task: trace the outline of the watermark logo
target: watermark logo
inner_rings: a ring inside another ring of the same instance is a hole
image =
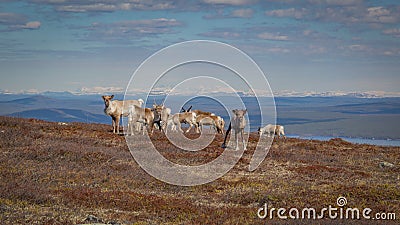
[[[233,109],[248,109],[245,117],[247,124],[245,129],[244,142],[248,143],[249,131],[255,131],[258,127],[269,123],[274,124],[276,120],[276,112],[274,98],[266,76],[259,67],[250,57],[240,50],[227,44],[213,41],[199,40],[184,42],[172,45],[160,50],[145,60],[135,71],[130,80],[125,93],[124,99],[132,99],[132,96],[142,96],[148,108],[154,103],[154,96],[163,96],[162,105],[171,108],[172,114],[178,113],[185,104],[197,98],[203,98],[202,104],[194,105],[194,109],[206,111],[211,111],[208,107],[207,102],[217,102],[222,108],[221,112],[229,117],[225,119],[226,129],[231,119]],[[214,181],[225,174],[236,165],[242,156],[246,148],[235,149],[235,135],[230,135],[227,148],[217,157],[202,165],[182,165],[167,159],[155,146],[146,132],[145,135],[139,135],[125,136],[127,144],[134,159],[147,173],[164,182],[176,185],[185,186],[199,185]],[[201,133],[200,138],[190,139],[182,132],[173,132],[168,126],[166,136],[171,144],[183,151],[199,152],[208,147],[213,140],[216,134]],[[248,168],[251,171],[255,170],[265,158],[272,143],[273,137],[263,136],[259,139]]]
[[[270,209],[267,203],[262,207],[257,210],[257,214],[258,218],[263,219],[272,219],[276,218],[285,220],[286,219],[311,219],[315,220],[322,219],[331,219],[358,220],[362,219],[373,220],[396,220],[396,214],[394,213],[381,212],[373,213],[372,209],[367,207],[362,209],[357,208],[345,207],[347,204],[347,199],[343,196],[338,197],[336,202],[338,207],[330,205],[319,210],[313,207],[308,207],[300,209],[294,207],[289,209],[283,208],[279,208],[271,207]]]
[[[337,198],[337,205],[340,207],[342,207],[346,205],[347,203],[347,199],[344,197],[341,196]]]

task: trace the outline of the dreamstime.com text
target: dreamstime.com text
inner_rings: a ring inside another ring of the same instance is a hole
[[[374,220],[396,220],[396,214],[393,212],[381,212],[373,213],[373,210],[370,208],[365,208],[361,209],[355,208],[344,207],[347,203],[347,199],[344,197],[339,197],[337,200],[337,208],[330,205],[320,210],[310,207],[305,208],[301,209],[293,208],[288,209],[284,208],[269,208],[266,202],[263,207],[259,208],[257,212],[257,216],[261,219],[272,219],[276,218],[285,220],[286,219],[327,219],[325,218],[334,219],[348,219],[357,220],[361,219]]]

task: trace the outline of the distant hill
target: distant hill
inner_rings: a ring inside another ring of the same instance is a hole
[[[5,103],[18,104],[30,105],[39,104],[53,104],[57,102],[57,100],[41,95],[36,95],[34,96],[25,98],[17,99],[5,102]],[[3,101],[2,103],[4,103]]]
[[[53,108],[47,109],[36,109],[13,113],[9,114],[9,116],[16,117],[29,118],[33,118],[50,121],[57,122],[76,122],[97,123],[109,123],[111,119],[107,116],[102,114],[96,114],[92,113],[82,110],[73,109]]]
[[[80,109],[80,110],[95,114],[103,114],[104,105],[103,100],[98,96],[76,96],[65,93],[63,96],[48,95],[50,96],[38,95],[25,96],[21,95],[20,97],[16,96],[11,96],[7,99],[5,95],[0,95],[0,115],[12,115],[16,113],[20,114],[22,112],[27,111],[47,109]]]

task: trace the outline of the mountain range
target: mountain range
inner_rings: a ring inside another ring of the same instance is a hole
[[[400,97],[400,92],[372,91],[349,92],[343,91],[328,91],[324,92],[308,91],[298,91],[284,90],[282,91],[276,91],[273,93],[275,97],[344,97],[367,98],[375,98],[396,97]],[[94,88],[83,88],[78,91],[74,92],[65,91],[61,92],[49,91],[40,92],[42,91],[27,91],[13,92],[2,90],[0,90],[0,95],[20,95],[30,96],[35,95],[40,95],[49,97],[66,98],[83,95],[83,96],[98,95],[103,95],[106,93],[111,93],[120,95],[124,96],[124,91],[122,91],[122,88],[103,88],[98,87]],[[227,91],[221,90],[217,90],[207,91],[206,89],[205,93],[210,93],[213,95],[232,95],[232,93]],[[149,95],[164,95],[169,93],[171,91],[169,89],[161,90],[157,89],[152,91]],[[250,96],[253,94],[250,92],[238,92],[240,96]],[[147,95],[147,92],[143,90],[135,92],[136,95]],[[183,93],[172,93],[175,95],[187,95],[191,93],[181,92]],[[264,91],[260,91],[260,93],[267,93]]]
[[[275,97],[277,117],[276,122],[285,126],[286,134],[306,136],[332,136],[357,137],[383,139],[400,139],[400,98],[362,98],[352,95],[330,96],[282,97]],[[33,118],[58,122],[78,122],[110,124],[111,119],[104,114],[104,104],[100,94],[83,95],[76,95],[68,92],[58,93],[47,92],[42,95],[12,94],[0,94],[0,115],[27,118]],[[174,114],[179,111],[182,106],[188,107],[193,104],[193,109],[199,109],[213,112],[221,116],[228,122],[231,111],[223,106],[219,102],[208,99],[192,99],[184,105],[180,105],[190,97],[186,96],[173,96],[170,106]],[[267,124],[261,124],[259,111],[254,97],[241,96],[249,112],[250,130],[254,131],[259,127]],[[149,98],[146,107],[151,107],[154,101],[160,104],[163,100],[163,96],[154,96]],[[223,99],[225,106],[238,100],[226,95]],[[115,99],[123,100],[123,94],[116,94]],[[144,98],[147,96],[135,96],[134,98]]]

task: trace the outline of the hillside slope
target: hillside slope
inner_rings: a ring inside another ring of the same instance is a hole
[[[103,114],[97,114],[91,113],[87,111],[75,109],[55,108],[43,108],[39,109],[35,109],[18,112],[10,114],[7,116],[27,118],[32,118],[49,121],[54,122],[75,122],[96,123],[105,123],[111,121],[110,117]]]
[[[399,224],[400,214],[400,148],[350,144],[339,139],[324,142],[293,139],[275,141],[267,157],[257,170],[253,172],[246,171],[258,135],[252,134],[250,138],[249,149],[235,167],[226,175],[212,183],[193,187],[183,187],[170,185],[156,180],[141,169],[131,156],[123,136],[112,134],[110,125],[75,123],[65,125],[37,120],[0,117],[0,224],[74,224],[96,222],[123,224],[261,224],[269,223],[294,224],[322,223],[327,224],[375,224],[373,220],[316,220],[311,219],[295,220],[285,220],[275,217],[271,222],[269,218],[262,220],[257,217],[257,210],[266,203],[271,207],[295,208],[314,207],[318,209],[330,206],[337,207],[336,201],[339,196],[347,197],[347,207],[371,208],[375,212],[395,212],[398,218],[394,221],[384,221],[388,224]],[[223,150],[219,148],[222,138],[219,134],[207,149],[197,152],[184,152],[168,144],[164,135],[157,131],[152,139],[155,145],[164,156],[174,161],[187,164],[203,163],[218,156]],[[381,162],[389,162],[393,164],[393,168],[379,166]],[[195,134],[190,134],[191,138],[196,138]]]

